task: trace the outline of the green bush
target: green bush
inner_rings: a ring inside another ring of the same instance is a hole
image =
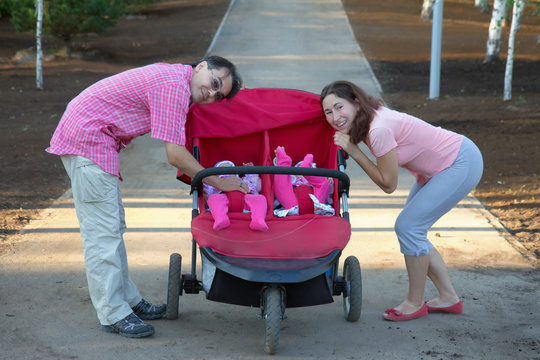
[[[10,15],[11,11],[10,5],[10,1],[8,0],[0,0],[0,17]]]
[[[121,0],[88,0],[84,1],[76,0],[56,0],[52,1],[48,1],[44,13],[44,28],[46,32],[51,34],[56,37],[62,39],[66,42],[69,42],[74,34],[89,33],[100,33],[115,25],[124,12],[124,2]]]
[[[65,41],[67,45],[75,34],[99,33],[116,24],[120,16],[124,14],[125,5],[124,0],[46,0],[44,4],[43,31]],[[11,1],[11,8],[12,22],[18,31],[35,31],[36,26],[35,9],[34,0],[21,0]]]
[[[35,30],[36,22],[34,0],[19,0],[15,1],[11,0],[8,3],[9,11],[10,9],[11,20],[17,31],[22,31]]]

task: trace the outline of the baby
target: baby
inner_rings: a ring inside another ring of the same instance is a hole
[[[283,208],[274,210],[274,215],[282,217],[289,215],[298,215],[304,213],[312,213],[324,215],[334,215],[334,209],[330,206],[326,204],[329,199],[329,195],[333,190],[332,186],[333,180],[328,178],[317,176],[300,176],[280,174],[274,175],[274,193],[277,200]],[[285,152],[284,147],[278,146],[275,151],[276,157],[274,160],[276,166],[292,166],[292,159]],[[315,167],[312,154],[307,154],[301,162],[295,166],[307,168]]]
[[[266,196],[260,195],[261,187],[261,178],[256,174],[247,174],[241,178],[249,186],[249,193],[245,195],[237,191],[223,193],[215,187],[205,184],[203,184],[204,193],[207,198],[207,204],[214,220],[213,229],[217,231],[230,226],[230,221],[228,216],[228,212],[251,212],[251,216],[250,229],[260,231],[267,231],[268,227],[265,221],[267,207]],[[216,163],[215,167],[235,167],[234,163],[227,160]],[[243,166],[253,166],[253,163],[244,163]],[[220,175],[221,177],[232,176],[239,176],[237,175]]]

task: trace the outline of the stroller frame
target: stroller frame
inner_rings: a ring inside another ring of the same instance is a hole
[[[183,294],[197,294],[204,289],[203,281],[197,278],[197,248],[199,248],[202,262],[208,261],[216,268],[211,288],[207,293],[208,300],[240,305],[260,307],[261,317],[265,322],[264,350],[269,354],[275,354],[279,343],[280,321],[286,318],[285,313],[286,308],[323,304],[333,302],[332,296],[343,296],[343,304],[344,314],[347,321],[357,321],[361,315],[362,289],[360,265],[356,257],[350,256],[345,260],[342,274],[339,276],[339,260],[343,250],[337,248],[324,256],[304,259],[233,257],[218,253],[208,246],[200,246],[192,237],[191,271],[185,274],[181,273],[182,256],[176,252],[170,255],[166,318],[173,319],[178,318],[179,297]],[[338,170],[322,168],[310,168],[271,166],[247,166],[206,168],[198,173],[191,180],[191,193],[193,197],[192,220],[200,215],[200,195],[203,191],[202,180],[209,176],[231,174],[275,174],[319,176],[337,179],[337,204],[333,207],[340,210],[339,215],[349,222],[349,217],[347,200],[350,182],[349,178],[345,173],[346,163],[343,151],[339,148],[336,161]],[[200,148],[196,145],[192,146],[193,157],[200,161]]]

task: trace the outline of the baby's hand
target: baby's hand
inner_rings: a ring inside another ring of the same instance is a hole
[[[278,149],[281,149],[284,153],[285,151],[283,146],[278,146],[274,151],[274,152],[277,157],[277,153]]]
[[[246,162],[248,163],[243,163],[243,166],[254,166],[253,162]]]

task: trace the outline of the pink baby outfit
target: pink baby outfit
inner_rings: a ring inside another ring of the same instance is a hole
[[[298,210],[299,214],[315,212],[313,202],[309,196],[309,193],[313,192],[313,194],[320,204],[325,204],[330,190],[330,184],[327,178],[316,176],[293,176],[281,174],[274,175],[274,192],[276,198],[285,209],[290,209],[299,206]],[[276,166],[292,166],[292,159],[287,155],[282,147],[276,148]],[[313,163],[313,155],[307,153],[299,167],[311,168]]]
[[[244,194],[238,191],[223,193],[218,189],[210,185],[203,184],[204,191],[208,196],[207,203],[211,214],[214,219],[213,229],[217,231],[226,228],[230,225],[229,212],[251,212],[251,216],[250,229],[260,231],[267,231],[268,227],[265,221],[267,206],[266,197],[259,194],[261,190],[261,184],[260,177],[256,174],[246,174],[241,178],[249,186],[249,194]],[[216,163],[216,167],[223,166],[234,166],[234,163],[227,160]],[[223,177],[239,175],[221,175]]]
[[[463,140],[462,135],[432,125],[413,116],[392,110],[381,106],[376,112],[368,133],[365,142],[375,157],[383,156],[391,150],[396,149],[398,160],[398,165],[410,171],[417,179],[418,183],[424,184],[436,174],[452,165],[456,159]]]

